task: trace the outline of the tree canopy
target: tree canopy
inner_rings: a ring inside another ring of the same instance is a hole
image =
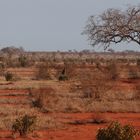
[[[88,39],[93,46],[98,45],[102,45],[105,49],[109,47],[112,43],[119,43],[124,41],[129,42],[136,42],[139,46],[140,44],[140,5],[138,6],[131,6],[126,9],[127,10],[113,9],[108,9],[100,15],[96,16],[90,16],[87,22],[85,29],[82,34],[86,34],[88,37]]]
[[[1,52],[11,54],[19,54],[24,53],[24,48],[20,47],[19,48],[17,47],[11,46],[9,47],[5,47],[0,50]]]

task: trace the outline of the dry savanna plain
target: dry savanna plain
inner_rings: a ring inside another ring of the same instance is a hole
[[[18,52],[15,51],[11,52],[1,52],[0,61],[0,140],[63,140],[95,140],[99,128],[107,127],[112,121],[117,121],[124,125],[128,124],[132,125],[135,129],[140,130],[140,57],[139,53],[110,53],[72,52]],[[138,135],[135,140],[140,140]],[[31,128],[29,124],[33,124]]]

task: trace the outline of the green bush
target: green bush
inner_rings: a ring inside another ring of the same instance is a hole
[[[20,135],[21,136],[26,136],[28,133],[33,131],[34,130],[34,126],[36,121],[36,116],[33,116],[25,115],[21,117],[17,119],[16,119],[12,126],[12,128],[13,134],[18,132]]]
[[[13,74],[11,72],[7,72],[6,71],[5,76],[6,81],[12,81],[13,79]]]
[[[133,126],[129,125],[122,126],[119,122],[113,122],[106,128],[101,128],[99,129],[97,134],[96,136],[97,140],[135,140],[135,136],[138,135],[139,131],[138,133],[138,129],[137,131]]]

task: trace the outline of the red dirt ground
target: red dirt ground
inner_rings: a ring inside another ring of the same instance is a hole
[[[102,127],[104,127],[108,125],[108,123],[106,124],[90,124],[78,125],[66,124],[66,128],[65,129],[47,130],[38,131],[33,134],[27,138],[16,138],[16,140],[77,140],[75,139],[84,140],[95,140],[95,137],[98,129]],[[100,115],[102,115],[112,121],[118,120],[119,121],[123,124],[129,124],[133,125],[136,129],[140,130],[140,113],[103,113]],[[64,113],[57,113],[57,115],[55,114],[49,114],[52,115],[56,115],[57,119],[61,120],[63,122],[70,122],[76,120],[85,120],[90,119],[96,114],[92,113],[79,113],[73,114],[75,113],[70,114]],[[11,132],[5,131],[0,131],[0,140],[12,140],[11,136]],[[137,140],[140,140],[140,137],[137,137]]]
[[[104,124],[93,124],[91,123],[79,125],[69,124],[67,124],[76,120],[85,120],[92,119],[95,114],[93,113],[47,113],[49,114],[44,114],[42,115],[55,116],[56,119],[65,124],[65,128],[61,129],[60,128],[51,130],[43,130],[37,131],[25,138],[19,138],[21,137],[14,138],[17,140],[95,140],[96,135],[99,128],[104,127],[108,125],[108,123]],[[129,124],[133,125],[136,129],[140,130],[140,113],[102,113],[101,115],[111,121],[118,121],[122,123],[123,124]],[[20,90],[14,89],[0,89],[0,94],[1,98],[7,98],[5,97],[18,99],[21,98],[27,98],[23,96],[27,96],[29,91],[27,90],[18,89]],[[130,80],[125,79],[121,79],[115,86],[116,90],[121,89],[128,91],[128,89],[132,91],[136,84],[139,84],[140,80],[134,80],[130,82]],[[12,132],[5,130],[0,130],[0,140],[13,140],[12,136]],[[29,69],[24,69],[24,73],[23,74],[23,69],[15,71],[15,69],[13,70],[16,74],[24,76],[32,76],[34,72],[33,70],[29,71],[27,70]],[[8,105],[14,107],[14,104],[7,104],[8,107]],[[140,140],[140,137],[137,137],[137,140]],[[5,105],[1,104],[0,105],[4,107]],[[16,94],[17,96],[12,96]],[[0,85],[4,85],[3,83]],[[15,106],[17,105],[16,103]]]

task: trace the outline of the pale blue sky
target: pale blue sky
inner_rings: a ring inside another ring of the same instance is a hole
[[[13,45],[17,47],[22,46],[27,50],[43,51],[66,50],[71,50],[75,49],[77,50],[88,49],[92,49],[92,47],[88,45],[87,37],[81,35],[81,31],[82,32],[87,20],[90,15],[96,15],[103,12],[106,8],[126,8],[127,4],[135,5],[139,4],[140,0],[0,0],[0,48],[8,46],[13,46]],[[130,46],[130,44],[122,45],[124,49],[127,49],[126,46]],[[136,49],[140,49],[135,44],[131,44]]]

